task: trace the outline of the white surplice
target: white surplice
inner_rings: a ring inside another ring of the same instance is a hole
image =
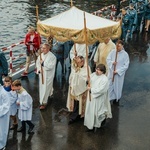
[[[8,133],[9,126],[10,114],[9,115],[10,107],[10,100],[8,94],[8,93],[2,86],[0,89],[0,149],[1,149],[6,146],[6,144]]]
[[[18,97],[17,102],[21,103],[20,104],[18,108],[18,118],[22,121],[31,121],[32,119],[32,108],[33,102],[32,98],[27,91],[23,88],[22,87],[18,94]]]
[[[41,57],[44,62],[42,67],[43,71],[43,74],[44,84],[42,84],[42,78],[41,73],[39,75],[39,88],[40,98],[40,102],[41,106],[43,104],[47,104],[48,98],[50,96],[53,94],[53,82],[55,73],[56,59],[55,55],[51,52],[49,51],[48,53],[44,55],[42,52]],[[38,73],[41,72],[41,67],[40,60],[40,56],[39,56],[36,62],[37,72]]]
[[[121,51],[117,53],[117,63],[116,68],[117,74],[115,74],[114,78],[114,82],[112,82],[114,67],[113,62],[115,62],[116,52],[116,50],[111,51],[108,56],[107,58],[108,72],[109,88],[109,99],[112,100],[116,99],[117,101],[121,98],[122,94],[122,92],[124,80],[125,73],[129,66],[129,57],[127,52],[123,49]]]
[[[93,127],[100,127],[102,122],[105,118],[112,118],[110,103],[109,99],[108,98],[108,78],[103,74],[98,76],[95,72],[91,74],[90,79],[91,88],[91,92],[90,97],[88,93],[88,96],[86,106],[84,122],[84,125],[87,126],[88,129],[93,129]]]

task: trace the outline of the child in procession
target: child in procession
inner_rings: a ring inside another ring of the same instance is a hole
[[[32,118],[32,108],[33,102],[32,98],[28,92],[23,88],[21,83],[20,80],[15,80],[12,84],[13,89],[16,91],[17,91],[18,95],[17,106],[18,104],[18,117],[20,121],[21,119],[21,123],[23,125],[16,131],[19,132],[25,132],[26,130],[26,123],[27,123],[29,127],[28,131],[28,135],[29,134],[33,133],[34,124],[31,122]]]
[[[17,95],[16,91],[13,90],[11,86],[12,82],[12,78],[8,76],[6,78],[5,76],[4,83],[4,89],[6,90],[10,100],[10,110],[9,114],[10,112],[10,117],[13,122],[11,128],[10,126],[10,130],[17,129],[18,125],[16,114],[17,114],[17,107],[16,103],[17,99]]]

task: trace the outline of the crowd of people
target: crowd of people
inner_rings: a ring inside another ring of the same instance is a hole
[[[129,7],[125,7],[121,9],[121,13],[117,16],[117,20],[121,20],[122,26],[122,37],[121,37],[123,41],[128,42],[128,40],[132,39],[133,34],[134,32],[141,33],[144,28],[145,32],[148,32],[150,27],[150,0],[147,1],[143,0],[130,0]]]
[[[129,64],[129,57],[123,46],[123,41],[119,40],[115,44],[110,38],[106,38],[103,43],[99,43],[97,50],[94,57],[95,65],[96,66],[94,71],[92,71],[86,56],[86,44],[74,44],[70,50],[68,54],[70,58],[71,74],[70,72],[69,81],[68,94],[66,104],[69,112],[70,112],[68,124],[70,125],[80,118],[84,118],[84,124],[87,128],[87,131],[92,131],[96,132],[97,128],[100,128],[102,123],[106,122],[106,119],[112,117],[111,110],[111,101],[118,104],[121,98],[124,80],[125,73],[128,68]],[[11,122],[10,130],[18,129],[18,118],[21,122],[21,127],[16,131],[21,132],[25,132],[27,123],[29,127],[28,132],[29,134],[33,133],[34,125],[31,121],[32,119],[32,98],[28,92],[22,87],[20,79],[13,81],[8,75],[7,77],[8,72],[4,72],[5,69],[2,64],[2,61],[6,59],[3,54],[4,59],[0,59],[2,74],[6,76],[1,83],[0,90],[1,101],[0,110],[0,123],[5,122],[4,126],[0,125],[0,149],[4,148],[6,144],[9,126],[10,118],[12,123]],[[53,52],[53,48],[47,42],[41,45],[40,52],[36,60],[36,72],[39,76],[39,101],[40,105],[39,109],[42,110],[46,108],[48,101],[49,96],[53,95],[53,83],[55,75],[55,71],[57,66],[57,56]],[[4,66],[8,65],[6,61]]]
[[[21,126],[22,125],[17,131],[18,132],[25,132],[26,130],[26,122],[29,126],[28,133],[29,134],[33,133],[34,124],[31,122],[32,118],[32,102],[33,102],[32,98],[28,92],[22,87],[21,82],[22,81],[18,80],[12,81],[12,78],[8,76],[7,75],[4,79],[4,84],[2,87],[0,84],[0,149],[3,150],[4,150],[6,145],[8,134],[9,129],[11,130],[17,129],[18,125],[18,118],[21,122]],[[9,127],[10,117],[12,121],[12,126],[9,128]],[[16,116],[18,113],[18,117]]]
[[[46,109],[48,99],[53,93],[53,86],[54,78],[56,75],[56,69],[59,61],[62,68],[62,75],[65,75],[64,60],[69,56],[71,72],[69,78],[68,97],[67,95],[66,106],[70,112],[68,124],[75,123],[79,118],[84,118],[84,126],[86,126],[88,131],[92,131],[96,132],[97,128],[99,128],[105,123],[107,118],[112,118],[111,108],[111,104],[119,104],[122,94],[125,74],[129,66],[130,61],[128,53],[124,50],[124,43],[127,39],[127,36],[131,38],[134,31],[139,30],[144,16],[145,18],[145,30],[148,31],[150,23],[150,13],[148,13],[150,9],[150,2],[145,3],[141,0],[137,0],[136,3],[130,3],[128,10],[122,8],[122,40],[118,40],[115,44],[110,38],[107,38],[97,46],[93,61],[95,66],[95,70],[92,70],[87,59],[86,55],[88,55],[86,49],[86,44],[77,44],[70,41],[62,43],[51,37],[51,40],[41,45],[41,38],[32,26],[28,28],[28,32],[25,38],[25,44],[27,48],[26,66],[25,70],[22,74],[22,76],[27,76],[32,56],[35,61],[35,71],[39,76],[39,96],[40,110]],[[4,150],[7,142],[8,130],[12,130],[17,129],[18,132],[26,132],[26,123],[29,127],[28,134],[32,134],[35,125],[32,122],[32,113],[33,101],[31,95],[23,88],[20,80],[12,81],[12,78],[8,76],[8,64],[3,52],[0,52],[0,150]],[[21,120],[21,126],[18,130],[18,120]],[[11,118],[11,125],[9,128],[9,122]],[[141,12],[143,8],[144,13]]]

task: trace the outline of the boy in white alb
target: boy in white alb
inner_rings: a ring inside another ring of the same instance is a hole
[[[13,89],[16,91],[17,91],[18,95],[17,103],[18,107],[18,117],[21,121],[22,125],[17,131],[18,132],[25,132],[26,128],[26,122],[29,126],[28,134],[33,133],[34,124],[31,122],[32,118],[32,105],[33,101],[32,98],[29,94],[22,86],[20,81],[19,80],[15,80],[12,84]]]

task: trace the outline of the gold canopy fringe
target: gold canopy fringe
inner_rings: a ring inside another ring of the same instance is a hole
[[[37,29],[40,34],[46,37],[52,36],[56,38],[59,41],[65,42],[66,41],[71,40],[75,42],[76,43],[81,43],[79,44],[85,43],[84,28],[81,30],[68,29],[64,28],[60,28],[52,26],[48,26],[40,23],[42,22],[38,21],[37,24]],[[104,40],[105,39],[109,37],[112,39],[115,39],[120,37],[121,35],[121,28],[120,23],[119,21],[117,25],[104,28],[92,30],[87,29],[87,44],[89,45],[95,43],[97,41],[103,42]]]

